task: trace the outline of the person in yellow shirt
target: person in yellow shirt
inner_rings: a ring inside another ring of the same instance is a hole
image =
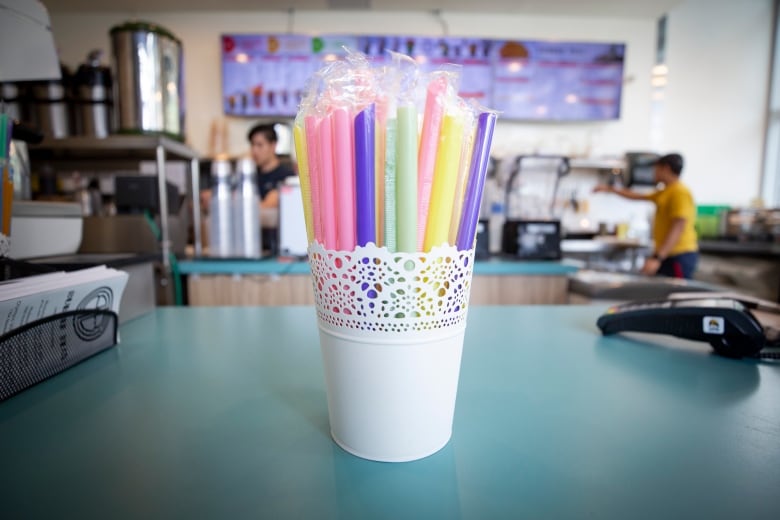
[[[655,248],[654,252],[645,262],[641,273],[649,275],[659,275],[680,278],[692,278],[698,262],[698,244],[696,232],[694,228],[696,208],[691,192],[679,179],[683,168],[683,159],[680,154],[672,153],[660,157],[655,163],[655,182],[664,184],[662,188],[649,194],[638,193],[628,189],[602,185],[597,186],[593,191],[614,193],[625,198],[635,200],[648,200],[654,203],[656,207],[653,230],[653,236]]]

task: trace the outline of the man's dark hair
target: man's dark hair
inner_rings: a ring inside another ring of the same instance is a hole
[[[681,155],[676,153],[672,153],[663,156],[656,160],[656,165],[667,165],[676,176],[680,176],[684,163],[683,159]]]
[[[268,142],[273,143],[277,142],[278,138],[277,133],[275,129],[275,124],[260,123],[254,126],[250,129],[247,135],[247,138],[250,143],[252,142],[254,136],[259,133],[263,135]]]

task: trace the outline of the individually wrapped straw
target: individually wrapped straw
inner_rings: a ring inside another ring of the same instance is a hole
[[[400,252],[415,252],[419,250],[417,245],[418,229],[418,113],[415,100],[419,71],[415,62],[411,58],[395,53],[391,53],[399,67],[396,118],[395,202],[396,208],[396,250]]]
[[[375,105],[371,104],[356,115],[354,125],[355,192],[356,206],[355,220],[356,224],[357,245],[364,246],[370,242],[376,244],[376,219],[375,164]]]
[[[387,114],[389,102],[386,95],[380,94],[377,99],[375,104],[376,110],[374,140],[374,157],[375,161],[374,168],[375,180],[374,184],[375,190],[375,225],[376,245],[381,247],[385,244],[384,233],[384,216],[385,208],[384,204],[385,196],[385,173],[384,169],[385,161],[385,131],[387,124]]]
[[[397,252],[397,218],[396,211],[397,205],[396,201],[397,185],[396,180],[397,118],[395,112],[386,120],[385,133],[385,144],[384,179],[384,244],[390,252]]]
[[[418,250],[417,243],[418,223],[417,192],[418,188],[417,177],[417,155],[418,149],[417,126],[417,109],[413,103],[405,103],[397,108],[396,157],[396,238],[397,250],[401,252],[414,252]]]
[[[325,236],[323,226],[323,216],[321,206],[322,191],[321,184],[322,180],[321,163],[322,163],[319,150],[319,119],[313,115],[305,115],[304,120],[304,126],[310,184],[311,208],[313,219],[312,223],[315,239],[319,242],[325,244]],[[297,134],[293,134],[295,138],[298,138]]]
[[[300,116],[296,118],[293,128],[294,143],[300,181],[301,190],[307,239],[310,244],[314,239],[314,231],[312,215],[312,201],[309,169],[308,162],[308,153],[306,145],[304,124],[303,117]]]
[[[448,244],[456,244],[465,190],[468,179],[476,126],[476,120],[474,108],[459,100],[463,108],[464,114],[464,132],[455,191],[452,215],[450,219],[450,226]]]
[[[356,244],[355,205],[355,174],[353,157],[354,141],[352,117],[348,109],[344,108],[338,108],[331,114],[334,158],[334,173],[335,191],[338,217],[337,230],[338,249],[343,250],[353,250]]]
[[[437,156],[437,148],[444,110],[445,98],[447,93],[448,79],[446,72],[438,71],[433,73],[427,89],[423,120],[418,154],[418,201],[417,205],[418,223],[418,229],[417,244],[418,248],[422,248],[423,244],[433,182],[435,163]]]
[[[321,216],[322,220],[324,244],[326,248],[334,250],[338,248],[336,185],[334,163],[332,117],[326,114],[320,121],[318,127],[318,144],[320,164],[321,186]]]
[[[478,116],[468,181],[464,196],[463,207],[459,227],[456,245],[459,250],[467,250],[472,248],[475,240],[483,189],[489,161],[492,138],[497,118],[497,112],[482,109]]]
[[[407,56],[389,51],[392,58],[392,64],[382,69],[380,83],[382,90],[381,97],[384,108],[384,162],[383,167],[384,217],[383,222],[384,232],[382,236],[383,243],[390,252],[398,251],[398,211],[399,189],[405,189],[406,198],[415,200],[414,212],[404,216],[406,224],[410,229],[413,224],[416,232],[416,179],[413,185],[409,178],[412,174],[416,178],[416,164],[405,163],[408,183],[397,184],[397,160],[399,152],[398,129],[398,113],[397,108],[399,101],[405,105],[412,106],[419,70],[416,62]],[[410,152],[416,158],[416,144],[410,139],[413,132],[416,141],[417,137],[416,122],[412,133],[411,116],[406,136],[410,138],[405,144],[406,149],[401,151],[410,160]],[[401,100],[401,90],[405,91]]]
[[[423,251],[430,252],[433,247],[447,244],[450,230],[450,221],[452,216],[464,134],[464,113],[458,109],[448,111],[443,117],[437,145],[436,159],[427,218],[426,229],[423,247]]]

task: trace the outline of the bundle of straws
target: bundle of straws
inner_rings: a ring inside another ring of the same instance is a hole
[[[456,96],[460,70],[454,66],[423,74],[413,59],[393,52],[390,65],[372,66],[363,54],[349,53],[345,58],[328,64],[314,75],[295,121],[294,136],[308,241],[317,241],[327,250],[353,251],[355,247],[372,243],[393,252],[429,252],[433,247],[449,245],[463,251],[473,248],[482,195],[497,113]]]

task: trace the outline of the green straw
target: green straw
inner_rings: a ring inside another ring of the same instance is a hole
[[[396,181],[397,248],[399,252],[417,252],[417,190],[418,120],[416,107],[412,105],[398,106],[397,115]]]
[[[385,157],[384,171],[385,175],[384,183],[385,187],[384,192],[385,199],[384,204],[384,235],[385,245],[390,252],[396,252],[397,243],[396,236],[396,156],[395,152],[396,148],[396,131],[397,123],[395,118],[387,120],[385,134],[386,142],[385,149],[390,152],[386,152]]]
[[[4,163],[4,162],[9,156],[11,135],[10,134],[11,121],[7,114],[0,112],[0,162]]]

